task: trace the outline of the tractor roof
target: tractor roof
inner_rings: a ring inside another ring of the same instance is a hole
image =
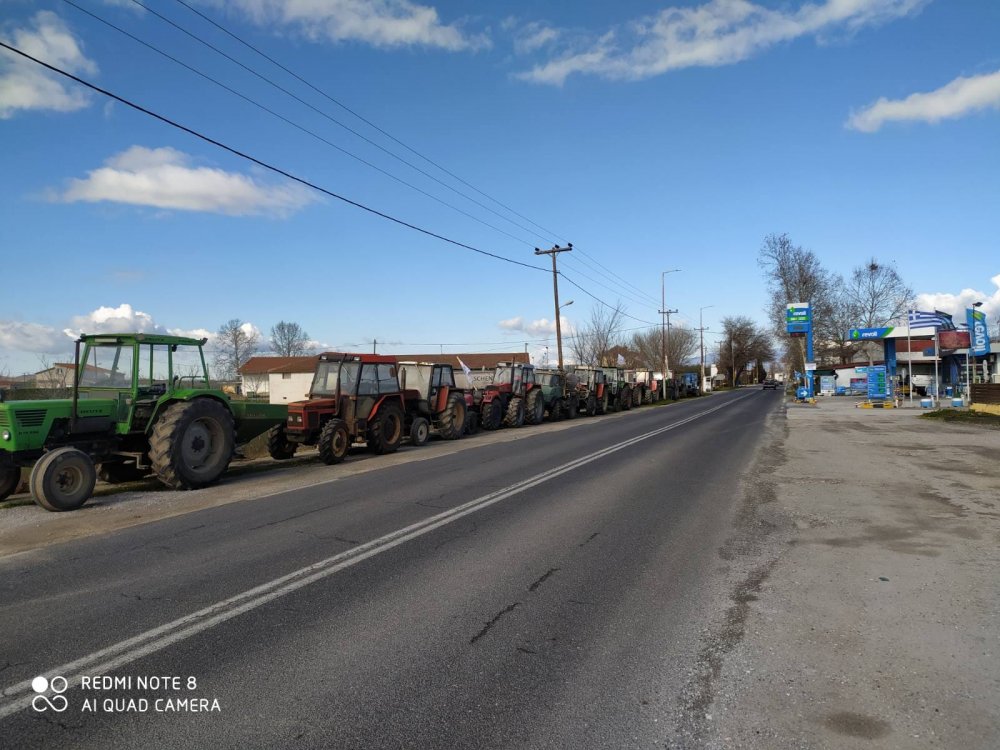
[[[370,364],[396,364],[396,357],[389,355],[383,355],[360,353],[326,352],[319,355],[319,360],[324,361],[353,361]]]
[[[126,333],[81,334],[79,338],[80,343],[113,344],[129,344],[135,342],[150,344],[203,346],[207,342],[207,338],[196,338],[132,332]]]

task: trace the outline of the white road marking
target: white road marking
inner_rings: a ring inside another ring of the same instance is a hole
[[[739,402],[756,393],[748,393],[660,428],[642,434],[574,460],[468,502],[243,592],[178,619],[65,664],[46,670],[42,674],[64,676],[72,687],[78,686],[82,675],[106,675],[121,667],[202,632],[377,555],[594,461],[648,439],[672,430]],[[14,698],[0,706],[0,720],[30,706],[33,696],[32,681],[26,680],[0,690],[0,699]]]

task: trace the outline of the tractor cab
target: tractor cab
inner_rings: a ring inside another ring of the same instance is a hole
[[[390,453],[398,448],[403,429],[403,398],[398,379],[395,357],[382,355],[327,352],[319,355],[308,399],[289,404],[287,423],[272,429],[268,437],[268,452],[276,459],[290,458],[299,444],[316,445],[324,462],[331,464],[343,460],[352,441],[365,441],[375,453]]]
[[[492,384],[488,385],[486,390],[492,390],[506,392],[518,397],[524,397],[536,384],[534,367],[530,364],[514,363],[505,363],[501,362],[496,367]]]

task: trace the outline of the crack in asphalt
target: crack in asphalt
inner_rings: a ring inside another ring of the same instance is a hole
[[[256,530],[277,525],[306,516],[311,514],[328,510],[328,507],[321,507],[277,520],[249,528],[248,531]]]
[[[538,589],[541,585],[547,579],[556,572],[560,570],[560,568],[551,568],[528,587],[528,591],[533,592]]]
[[[485,625],[477,634],[472,637],[469,643],[473,644],[486,635],[489,630],[504,616],[515,609],[519,605],[519,601],[509,605],[500,611],[489,621]]]
[[[595,532],[589,536],[586,540],[577,546],[582,547],[586,545],[599,535],[599,532]]]

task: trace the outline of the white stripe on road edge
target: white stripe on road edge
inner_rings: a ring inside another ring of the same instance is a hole
[[[752,395],[748,393],[668,425],[637,436],[577,459],[418,522],[283,576],[178,619],[68,663],[45,671],[46,675],[64,676],[72,687],[79,685],[82,674],[103,675],[286,595],[372,557],[596,460],[686,424],[731,405]],[[0,698],[18,697],[0,706],[0,720],[30,706],[34,695],[30,679],[0,690]]]

